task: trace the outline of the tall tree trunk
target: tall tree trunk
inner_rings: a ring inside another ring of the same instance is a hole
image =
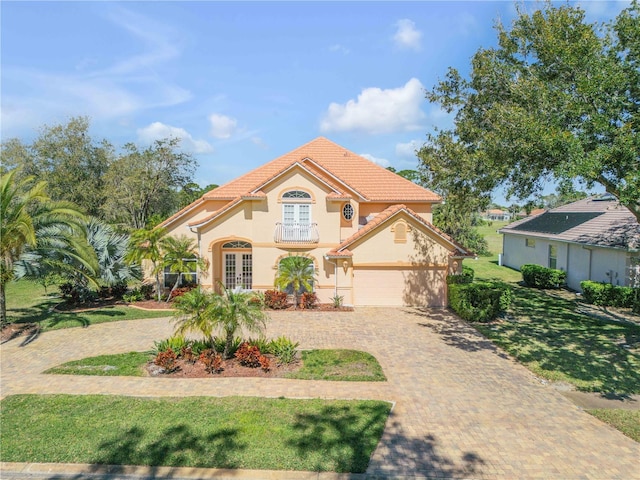
[[[233,338],[234,332],[230,330],[226,332],[226,336],[225,347],[223,352],[223,356],[225,360],[231,358],[230,352],[233,340]]]
[[[3,280],[0,284],[0,327],[5,326],[7,322],[6,307],[6,298],[5,283]]]
[[[171,301],[171,296],[175,289],[177,288],[181,278],[181,274],[178,274],[178,277],[174,285],[170,291],[167,298],[166,303],[169,303],[170,299]]]

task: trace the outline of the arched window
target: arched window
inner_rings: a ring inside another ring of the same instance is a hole
[[[284,199],[306,199],[311,200],[311,195],[308,193],[304,191],[298,190],[294,190],[286,192],[282,195],[283,200]]]
[[[251,244],[249,242],[241,241],[233,241],[223,244],[222,247],[224,249],[249,249],[251,248]]]

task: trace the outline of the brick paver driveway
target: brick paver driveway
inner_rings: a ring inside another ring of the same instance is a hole
[[[541,384],[525,369],[508,358],[472,329],[445,311],[383,308],[360,308],[354,313],[292,312],[274,312],[268,330],[269,337],[285,334],[300,342],[302,348],[354,348],[370,352],[378,358],[389,380],[385,383],[318,382],[277,379],[167,379],[112,377],[84,377],[41,375],[44,369],[66,361],[93,355],[149,349],[155,340],[169,336],[173,328],[167,319],[120,322],[46,333],[27,346],[19,347],[19,338],[2,346],[1,392],[3,396],[19,393],[123,394],[141,396],[182,395],[237,395],[302,397],[386,399],[396,403],[380,443],[371,460],[368,473],[375,475],[471,478],[640,479],[640,445],[582,411],[552,389]]]

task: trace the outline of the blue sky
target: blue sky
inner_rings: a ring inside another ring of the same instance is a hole
[[[436,2],[25,2],[1,1],[1,137],[32,141],[41,125],[63,123],[71,116],[90,116],[92,136],[121,146],[130,141],[143,146],[159,138],[174,136],[182,138],[183,151],[192,152],[200,164],[195,180],[202,185],[228,181],[321,135],[381,165],[404,169],[418,166],[414,152],[424,141],[427,130],[450,127],[452,119],[425,99],[425,94],[452,65],[465,74],[474,51],[495,45],[495,21],[509,24],[515,15],[515,3],[498,1]],[[628,2],[582,2],[590,21],[612,19]],[[539,4],[526,2],[524,8],[535,9]]]

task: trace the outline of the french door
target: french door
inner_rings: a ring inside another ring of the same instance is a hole
[[[237,287],[248,290],[252,288],[252,254],[244,252],[226,252],[224,255],[224,281],[226,289],[234,289]]]
[[[283,241],[301,241],[310,240],[311,236],[311,204],[291,203],[293,204],[283,204]]]

